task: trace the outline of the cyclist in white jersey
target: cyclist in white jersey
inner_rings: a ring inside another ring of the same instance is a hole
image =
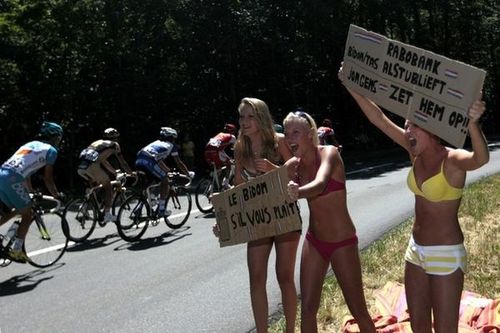
[[[192,178],[194,174],[190,172],[184,163],[180,158],[178,153],[179,147],[174,143],[177,136],[177,132],[175,129],[168,127],[162,127],[160,131],[160,135],[159,139],[147,145],[138,152],[135,164],[138,169],[143,170],[152,175],[156,178],[161,181],[160,186],[160,195],[158,209],[158,216],[168,216],[171,212],[165,210],[165,200],[169,190],[168,176],[167,175],[170,170],[164,161],[168,156],[172,156],[179,170],[186,175]]]
[[[18,228],[9,256],[12,260],[25,263],[29,260],[23,249],[24,240],[32,220],[32,203],[29,193],[32,189],[31,187],[30,176],[40,169],[44,167],[44,173],[43,177],[45,185],[52,196],[61,199],[62,195],[57,189],[53,177],[53,167],[57,158],[57,149],[61,141],[63,134],[63,130],[61,126],[52,122],[43,122],[39,135],[39,140],[35,140],[27,143],[20,147],[0,168],[0,199],[11,210],[0,218],[0,226],[10,219],[16,214],[21,214],[21,222]]]

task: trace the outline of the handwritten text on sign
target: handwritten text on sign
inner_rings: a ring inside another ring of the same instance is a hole
[[[368,97],[382,107],[403,117],[434,134],[456,147],[462,147],[465,140],[469,120],[467,115],[469,107],[478,96],[483,84],[486,72],[482,70],[419,48],[395,41],[351,24],[346,45],[343,68],[345,85],[359,93]]]
[[[220,231],[219,241],[221,247],[243,243],[254,240],[277,235],[292,231],[301,229],[300,213],[296,202],[291,202],[285,189],[288,183],[288,176],[286,168],[282,167],[251,180],[232,189],[214,196],[213,201],[216,218]]]

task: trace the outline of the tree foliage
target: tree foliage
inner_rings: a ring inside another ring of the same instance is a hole
[[[183,134],[190,133],[200,152],[208,138],[216,133],[226,121],[237,122],[237,104],[245,96],[259,97],[267,102],[278,123],[290,110],[301,105],[318,119],[328,116],[336,121],[338,135],[346,147],[354,146],[359,135],[368,131],[374,143],[385,144],[384,139],[369,128],[336,78],[350,23],[484,69],[488,72],[484,90],[489,107],[485,130],[496,134],[500,128],[498,109],[500,92],[499,85],[500,5],[495,0],[330,0],[289,1],[279,0],[197,0],[46,0],[42,1],[9,0],[0,3],[0,108],[1,158],[9,156],[17,145],[33,137],[41,121],[47,119],[62,122],[67,133],[62,153],[64,165],[72,168],[79,150],[98,137],[104,128],[112,126],[120,130],[126,154],[131,161],[137,149],[155,138],[160,126],[175,126]]]

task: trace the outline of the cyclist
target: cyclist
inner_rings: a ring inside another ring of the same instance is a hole
[[[51,195],[58,199],[62,199],[62,193],[59,192],[54,182],[53,175],[53,167],[57,158],[59,145],[62,139],[63,133],[63,129],[59,124],[52,122],[43,122],[40,130],[38,139],[27,143],[20,147],[0,168],[0,198],[11,211],[4,215],[0,219],[0,226],[10,219],[17,213],[21,214],[21,222],[18,228],[9,256],[12,260],[23,263],[27,262],[28,258],[23,249],[24,240],[32,220],[32,202],[28,192],[33,190],[31,185],[30,176],[42,168],[44,168],[43,180],[46,186]]]
[[[335,137],[335,133],[332,127],[332,123],[330,119],[326,118],[322,121],[322,125],[317,129],[319,141],[320,146],[321,145],[332,145],[336,147],[340,150],[342,149],[342,145],[337,141]]]
[[[221,168],[223,166],[230,166],[232,159],[229,154],[227,153],[226,149],[229,148],[233,151],[236,140],[235,134],[236,132],[236,127],[234,124],[226,123],[224,126],[223,131],[219,133],[215,136],[209,140],[205,147],[204,155],[206,162],[210,165],[215,164],[216,168]]]
[[[219,133],[215,136],[209,140],[205,147],[204,157],[206,162],[210,165],[214,165],[218,169],[227,166],[229,171],[231,169],[231,165],[233,161],[232,157],[233,153],[234,145],[236,142],[236,125],[227,122],[224,126],[223,131]],[[223,184],[223,187],[227,187],[231,176],[230,174],[225,177],[225,184]],[[225,150],[230,147],[231,152],[230,154]]]
[[[160,181],[160,195],[158,205],[158,217],[171,215],[171,212],[165,209],[165,200],[169,190],[168,176],[167,174],[170,170],[164,161],[167,157],[172,156],[179,170],[183,173],[191,178],[194,176],[194,173],[190,172],[179,156],[179,148],[175,142],[177,138],[177,131],[170,127],[161,127],[160,132],[159,139],[147,145],[138,152],[135,164],[137,168],[146,172],[152,175]]]
[[[105,193],[104,200],[104,222],[116,222],[116,217],[111,212],[112,199],[113,193],[110,176],[111,175],[116,178],[118,171],[113,167],[109,161],[110,157],[114,156],[118,161],[120,168],[130,174],[134,173],[123,157],[121,151],[121,147],[117,141],[120,135],[118,131],[114,128],[106,128],[103,133],[103,138],[93,142],[88,147],[81,151],[79,158],[80,160],[78,167],[78,174],[90,183],[91,186],[102,185]]]
[[[276,133],[283,134],[284,134],[284,130],[282,125],[275,123],[273,126]]]

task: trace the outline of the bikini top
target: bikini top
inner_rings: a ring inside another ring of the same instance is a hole
[[[322,192],[319,196],[322,196],[332,192],[344,190],[346,189],[345,184],[344,182],[341,182],[334,179],[330,178],[327,184]],[[320,159],[318,153],[316,156],[316,174],[319,169],[320,165]],[[300,179],[299,181],[299,186],[300,184]]]
[[[457,188],[450,185],[446,179],[443,171],[444,161],[441,164],[441,168],[439,173],[429,178],[422,183],[421,189],[416,185],[416,180],[412,166],[409,172],[407,179],[407,184],[410,190],[416,195],[421,196],[428,200],[432,202],[436,202],[454,200],[461,198],[463,190],[463,188]]]
[[[257,177],[258,176],[262,175],[264,173],[257,172],[253,172],[248,170],[244,168],[243,168],[241,172],[241,174],[242,178],[246,181],[248,181]]]

